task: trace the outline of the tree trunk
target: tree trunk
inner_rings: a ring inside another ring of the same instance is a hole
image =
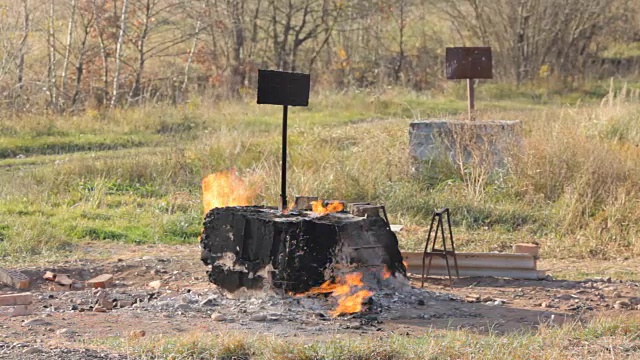
[[[126,21],[127,9],[129,0],[123,0],[120,22],[120,29],[117,44],[115,58],[115,65],[113,83],[113,87],[110,106],[110,109],[113,109],[116,105],[118,99],[119,83],[121,63],[121,60],[123,52],[123,45],[126,29]]]
[[[94,23],[94,25],[99,44],[100,52],[100,56],[102,64],[102,90],[100,106],[104,105],[107,101],[108,95],[109,81],[108,74],[109,76],[108,65],[108,58],[106,46],[104,39],[104,33],[101,24],[100,18],[102,15],[98,10],[96,6],[96,0],[92,0],[92,15],[96,20]]]
[[[28,0],[22,0],[23,10],[24,14],[23,21],[23,35],[20,42],[18,52],[17,77],[17,85],[19,93],[22,93],[24,81],[24,73],[25,57],[27,44],[30,28],[28,2]]]
[[[61,77],[61,89],[60,91],[63,97],[65,97],[67,74],[71,51],[71,45],[73,37],[73,31],[75,20],[75,16],[77,5],[77,0],[72,0],[71,9],[71,13],[69,18],[67,36],[66,46]]]
[[[57,99],[56,70],[56,44],[55,40],[54,17],[55,13],[54,12],[55,8],[54,4],[54,0],[50,0],[49,6],[48,23],[48,51],[49,55],[48,62],[48,84],[47,88],[49,95],[50,108],[56,109],[58,100]]]
[[[187,85],[188,85],[190,68],[192,63],[195,52],[197,48],[198,39],[201,28],[201,20],[199,19],[196,23],[194,36],[192,44],[190,48],[186,64],[185,66],[184,79],[180,92],[183,98]],[[203,2],[202,10],[206,10],[206,2]]]
[[[146,61],[146,53],[145,47],[149,31],[149,23],[151,19],[151,13],[152,9],[155,5],[155,0],[152,5],[152,0],[146,0],[144,8],[144,23],[137,42],[138,60],[138,65],[133,86],[129,94],[128,102],[139,101],[142,93],[141,85],[144,68]]]

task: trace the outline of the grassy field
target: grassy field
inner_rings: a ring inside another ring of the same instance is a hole
[[[513,158],[511,170],[471,185],[466,172],[474,169],[458,169],[443,163],[432,163],[419,178],[409,174],[408,124],[415,119],[438,118],[464,118],[465,104],[460,94],[443,98],[391,89],[384,92],[355,92],[314,94],[309,108],[291,108],[289,138],[289,194],[309,194],[350,201],[371,201],[385,204],[393,222],[407,226],[400,239],[405,249],[417,249],[423,244],[426,226],[432,209],[445,206],[452,208],[457,243],[462,250],[505,250],[514,242],[536,241],[542,244],[544,258],[627,258],[640,256],[640,102],[625,89],[612,91],[601,100],[566,105],[567,100],[518,95],[504,101],[498,89],[489,87],[479,89],[479,118],[484,119],[515,119],[524,121],[525,136],[522,151]],[[196,99],[179,107],[159,106],[115,111],[105,114],[93,111],[71,115],[30,116],[0,119],[0,260],[15,263],[68,255],[85,240],[99,240],[132,243],[196,243],[201,225],[200,180],[209,173],[235,168],[256,192],[255,203],[276,205],[279,190],[280,108],[256,105],[253,98],[242,101],[214,103]]]
[[[583,324],[576,322],[561,326],[543,325],[535,332],[522,331],[506,334],[493,333],[482,335],[466,330],[445,331],[428,329],[422,333],[409,336],[398,334],[388,334],[377,336],[327,336],[323,339],[284,339],[273,336],[236,333],[226,333],[215,336],[200,333],[188,334],[178,337],[158,337],[138,339],[106,339],[97,344],[118,349],[143,359],[202,359],[207,358],[230,359],[271,359],[275,360],[296,359],[363,359],[395,360],[412,359],[598,359],[604,358],[633,359],[639,355],[640,326],[637,319],[621,318],[599,318]]]

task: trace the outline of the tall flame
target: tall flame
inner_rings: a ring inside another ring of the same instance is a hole
[[[363,273],[359,272],[354,272],[341,277],[337,278],[335,282],[327,281],[321,285],[308,291],[305,295],[330,293],[334,297],[338,297],[338,305],[330,314],[335,317],[341,314],[347,314],[361,312],[363,307],[363,301],[375,294],[368,290],[363,289],[352,293],[355,289],[360,288],[365,285],[362,281]]]
[[[235,169],[215,173],[209,175],[202,180],[203,198],[203,203],[205,214],[212,208],[230,206],[244,206],[249,205],[253,194],[248,189],[243,180],[236,175]]]
[[[338,201],[334,201],[328,204],[327,207],[324,207],[323,202],[320,198],[319,200],[311,202],[312,207],[312,211],[317,214],[322,215],[330,213],[338,212],[343,211],[344,207],[343,203]]]

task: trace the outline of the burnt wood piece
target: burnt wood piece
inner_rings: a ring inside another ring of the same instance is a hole
[[[212,269],[208,273],[210,281],[232,293],[240,288],[259,289],[270,286],[283,289],[288,292],[301,293],[321,284],[336,275],[335,265],[349,265],[348,268],[387,266],[391,272],[406,275],[397,239],[384,219],[379,217],[362,218],[345,213],[335,213],[319,216],[305,211],[283,214],[272,208],[256,207],[227,207],[213,209],[206,215],[201,239],[202,261]]]

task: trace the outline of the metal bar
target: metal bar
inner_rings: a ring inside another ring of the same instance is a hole
[[[446,240],[445,236],[443,220],[442,219],[443,215],[441,214],[439,217],[439,224],[441,232],[443,244],[443,252],[446,265],[448,274],[450,287],[453,288],[452,285],[453,284],[450,270],[450,266],[448,258],[448,253],[446,245]]]
[[[287,126],[288,110],[288,106],[284,104],[283,109],[283,115],[282,138],[282,153],[281,176],[281,191],[280,198],[279,211],[284,211],[287,207],[286,182],[287,160]]]
[[[453,256],[456,274],[458,278],[460,277],[459,272],[457,259],[452,231],[450,216],[450,210],[447,208],[446,210],[448,227],[451,245],[452,249],[451,252]]]
[[[474,86],[473,79],[467,79],[468,102],[468,111],[469,121],[471,121],[475,120],[475,91]]]
[[[426,260],[430,239],[431,233],[433,229],[433,224],[436,216],[435,212],[432,216],[432,217],[429,230],[427,234],[427,237],[425,247],[423,254],[422,263],[422,276],[421,287],[424,287],[425,273]],[[430,260],[429,265],[431,262],[431,257]]]
[[[543,279],[547,272],[540,270],[529,269],[487,268],[460,268],[460,277],[500,277],[518,279],[527,279],[534,280]],[[429,276],[437,276],[448,277],[448,271],[445,266],[437,266],[431,265]],[[412,266],[411,263],[407,269],[407,273],[419,275],[421,270],[420,266]]]
[[[533,256],[526,254],[498,253],[471,253],[464,252],[460,253],[456,253],[456,256],[459,268],[494,268],[498,269],[502,268],[521,269],[536,269],[536,264]],[[422,263],[422,259],[424,255],[422,251],[418,252],[402,252],[403,260],[410,266],[419,267]],[[444,260],[440,255],[434,261],[432,266],[441,267],[447,266]],[[453,256],[451,253],[449,256]]]

